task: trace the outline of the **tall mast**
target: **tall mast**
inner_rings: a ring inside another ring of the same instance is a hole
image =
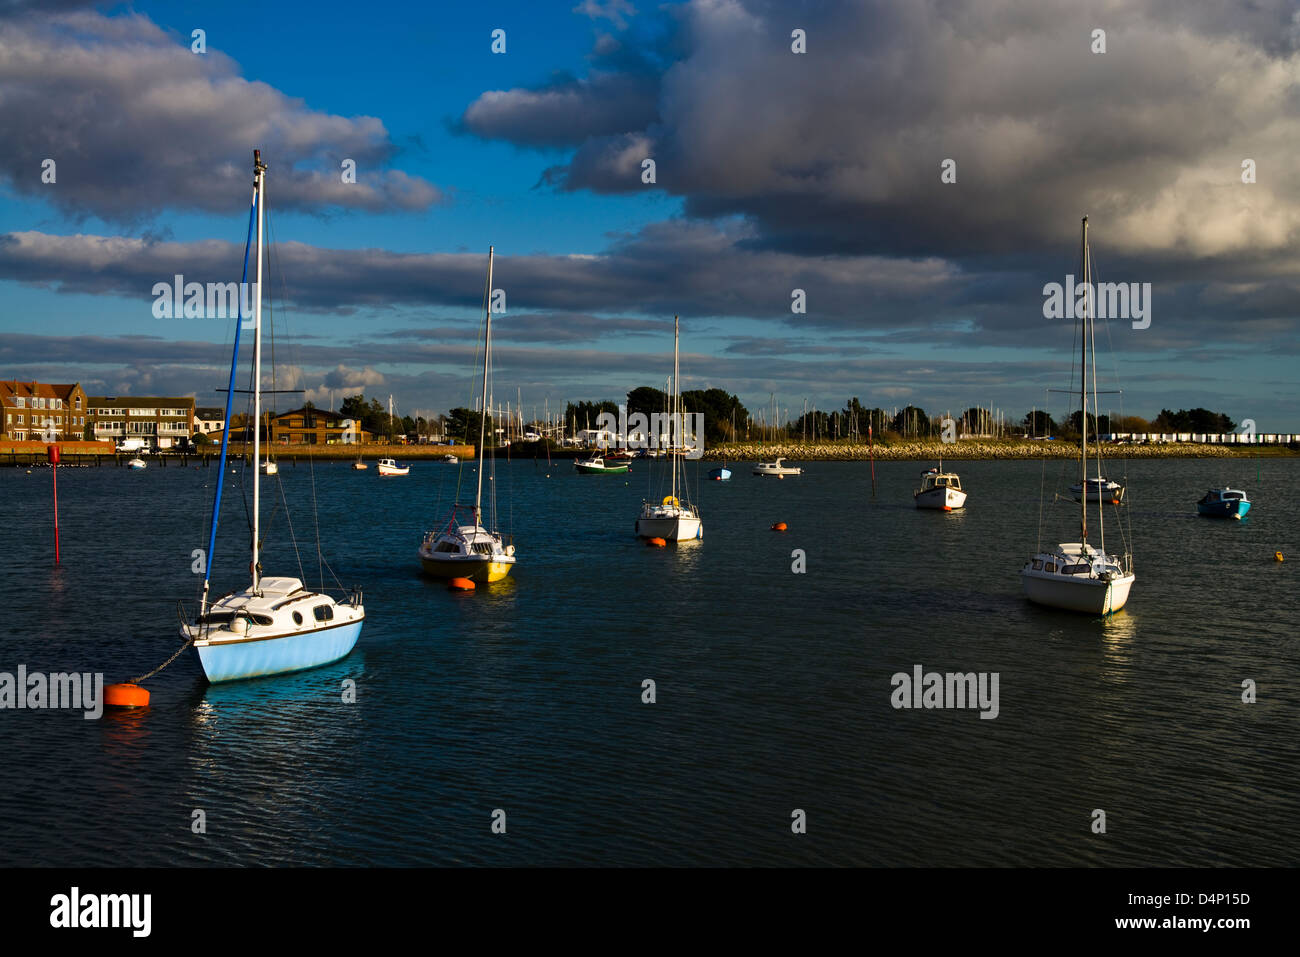
[[[488,369],[490,361],[491,305],[493,272],[494,246],[490,245],[487,284],[485,299],[485,332],[484,363],[480,409],[481,413],[480,419],[479,464],[477,472],[477,485],[475,511],[476,524],[482,524],[481,510],[482,482],[484,467],[484,446],[487,412]]]
[[[1087,397],[1088,337],[1088,330],[1090,307],[1089,287],[1090,279],[1090,265],[1087,233],[1088,229],[1088,219],[1086,215],[1082,221],[1082,238],[1083,276],[1085,295],[1085,302],[1082,326],[1082,362],[1080,371],[1081,381],[1081,451],[1080,464],[1082,545],[1087,545],[1087,470],[1086,466],[1088,429],[1087,424],[1088,405]]]
[[[267,167],[260,159],[260,150],[255,150],[255,181],[258,193],[257,212],[257,259],[255,276],[256,295],[254,309],[254,363],[253,378],[254,406],[253,425],[254,435],[253,476],[253,502],[252,515],[253,527],[251,557],[252,588],[255,592],[260,586],[259,553],[260,519],[260,470],[259,466],[261,415],[260,387],[261,345],[262,326],[261,322],[262,306],[263,231],[265,200],[265,174]]]
[[[673,405],[672,422],[676,440],[673,445],[679,445],[682,441],[682,424],[679,417],[680,404],[679,363],[678,353],[679,331],[679,317],[675,314],[674,321],[674,362],[673,385]],[[676,453],[680,450],[676,448],[673,451],[674,457],[672,468],[672,496],[675,500],[677,496],[677,470],[679,457]]]

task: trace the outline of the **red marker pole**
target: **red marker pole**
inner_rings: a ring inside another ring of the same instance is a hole
[[[55,552],[54,565],[57,569],[60,565],[57,495],[57,469],[60,459],[60,451],[57,445],[52,444],[47,446],[47,458],[52,468],[53,494],[54,518],[54,540]]]

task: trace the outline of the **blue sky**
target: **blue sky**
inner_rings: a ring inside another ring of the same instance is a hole
[[[82,381],[91,392],[212,394],[230,335],[220,319],[156,320],[149,288],[179,270],[200,281],[238,278],[252,147],[264,149],[276,243],[284,257],[291,359],[282,373],[318,401],[358,391],[395,398],[402,411],[441,410],[468,402],[486,246],[494,242],[509,309],[497,322],[497,387],[531,405],[618,396],[639,384],[661,385],[669,370],[672,312],[683,314],[683,386],[735,390],[749,406],[838,408],[851,396],[886,408],[914,402],[934,412],[982,403],[1021,415],[1069,378],[1071,328],[1042,318],[1042,287],[1076,268],[1079,216],[1089,213],[1101,279],[1153,284],[1152,327],[1110,323],[1102,374],[1117,374],[1127,413],[1203,405],[1266,430],[1300,430],[1294,382],[1300,185],[1294,162],[1300,82],[1300,22],[1290,4],[1265,2],[1232,18],[1211,3],[1136,2],[1122,11],[1063,3],[778,3],[720,0],[664,5],[615,0],[490,5],[171,3],[101,4],[64,0],[35,15],[24,0],[0,0],[0,133],[11,147],[0,176],[0,377]],[[357,156],[359,187],[342,191],[338,159]],[[44,157],[59,162],[57,183],[38,183]],[[640,182],[642,157],[655,157],[658,183]],[[806,290],[808,313],[790,312],[792,289]],[[1241,183],[1242,158],[1257,161],[1258,181]],[[941,183],[940,163],[956,158],[957,182]],[[193,29],[206,30],[207,54],[190,52]],[[1107,28],[1107,51],[1089,50],[1098,23]],[[791,52],[791,29],[806,31],[807,53]],[[506,30],[506,54],[490,52],[495,28]]]

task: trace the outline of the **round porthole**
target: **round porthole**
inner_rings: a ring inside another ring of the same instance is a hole
[[[296,611],[292,613],[292,618],[295,624],[296,625],[300,625],[303,623],[303,619],[302,614]]]

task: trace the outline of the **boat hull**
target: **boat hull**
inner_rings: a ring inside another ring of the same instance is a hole
[[[1113,504],[1121,504],[1125,498],[1125,486],[1100,489],[1094,486],[1090,486],[1087,491],[1087,501],[1091,503],[1099,502]],[[1075,501],[1081,501],[1084,493],[1080,487],[1074,486],[1070,489]]]
[[[625,464],[601,467],[587,465],[575,463],[575,469],[580,474],[619,474],[628,473],[631,465]]]
[[[397,468],[386,466],[378,466],[378,474],[382,476],[404,476],[409,474],[409,467],[403,467]]]
[[[196,650],[208,681],[216,683],[289,673],[327,665],[348,655],[356,645],[364,623],[362,619],[327,628],[263,639],[196,644]]]
[[[1241,519],[1248,513],[1251,507],[1251,502],[1238,500],[1218,502],[1208,504],[1198,503],[1198,513],[1203,516],[1216,518]]]
[[[914,500],[917,508],[933,509],[948,511],[964,508],[967,494],[963,491],[947,487],[936,487],[914,494]]]
[[[636,525],[636,535],[643,538],[662,538],[668,541],[676,541],[702,539],[702,522],[699,518],[685,517],[666,517],[662,518],[638,518]]]
[[[465,578],[481,583],[492,583],[500,581],[508,577],[514,565],[514,562],[457,558],[439,559],[421,553],[420,558],[422,569],[426,574],[440,579]]]
[[[1067,610],[1103,615],[1120,610],[1126,603],[1135,577],[1131,575],[1118,576],[1109,581],[1079,576],[1068,576],[1025,569],[1020,572],[1026,597],[1036,604]]]
[[[731,479],[732,473],[730,469],[724,468],[716,468],[711,470],[708,474],[709,480],[720,481],[726,481]]]

